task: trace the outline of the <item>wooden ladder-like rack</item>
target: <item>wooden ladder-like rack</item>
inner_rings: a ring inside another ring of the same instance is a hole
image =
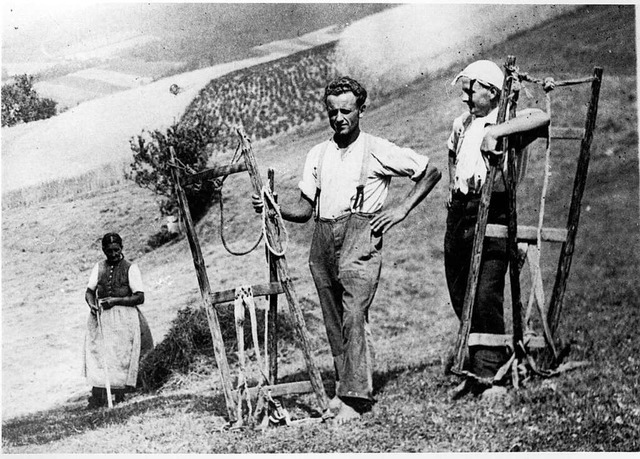
[[[268,327],[269,364],[267,379],[269,384],[251,388],[247,391],[251,397],[268,393],[270,397],[314,392],[321,412],[325,413],[328,407],[328,401],[319,370],[312,357],[309,335],[284,255],[275,255],[267,250],[270,278],[270,283],[251,285],[253,296],[269,296]],[[203,307],[206,311],[213,344],[213,348],[221,379],[229,420],[237,426],[242,424],[242,419],[237,416],[238,406],[242,401],[239,395],[239,391],[233,390],[230,370],[226,354],[216,308],[220,304],[234,301],[236,294],[235,289],[212,292],[199,242],[182,185],[248,171],[255,194],[261,194],[263,190],[263,182],[258,170],[250,142],[243,130],[239,129],[243,161],[224,166],[214,167],[195,174],[183,175],[176,165],[175,154],[172,149],[172,175],[192,255],[201,294]],[[309,381],[277,384],[277,298],[278,294],[285,294],[306,363]],[[266,216],[265,221],[265,231],[268,244],[278,254],[282,252],[282,243],[277,225],[273,216]],[[270,188],[273,192],[273,171],[269,170]],[[265,205],[266,209],[273,209],[273,203],[266,201]]]
[[[512,303],[513,345],[516,361],[522,361],[527,351],[523,342],[522,310],[520,280],[521,259],[517,243],[535,246],[542,241],[562,243],[554,286],[549,306],[546,311],[540,299],[544,297],[540,278],[539,259],[528,249],[527,253],[532,277],[539,276],[532,281],[532,289],[538,289],[536,293],[544,330],[544,342],[528,342],[528,348],[543,348],[553,353],[551,365],[558,365],[554,337],[559,321],[574,249],[590,157],[590,149],[594,133],[603,69],[595,66],[593,76],[581,79],[555,82],[554,87],[591,83],[591,94],[584,128],[557,128],[549,126],[549,138],[581,140],[580,150],[566,228],[547,228],[517,225],[516,198],[516,155],[508,139],[502,144],[508,160],[506,177],[508,202],[508,225],[487,224],[489,205],[496,173],[503,168],[504,154],[490,164],[488,175],[482,191],[473,245],[471,262],[460,327],[458,333],[452,370],[455,374],[464,375],[463,365],[468,348],[471,323],[482,257],[483,242],[485,237],[504,238],[508,240],[509,271]],[[509,118],[514,117],[518,94],[511,89],[514,79],[524,79],[515,73],[515,57],[509,55],[505,67],[507,75],[504,84],[499,107],[498,122],[504,122],[510,101]]]

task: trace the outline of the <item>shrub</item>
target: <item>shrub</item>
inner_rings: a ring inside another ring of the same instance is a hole
[[[155,390],[162,386],[169,378],[173,372],[187,373],[200,357],[214,357],[213,345],[207,318],[206,311],[202,308],[195,308],[187,307],[178,311],[177,317],[173,321],[170,329],[163,341],[158,344],[144,359],[140,364],[139,375],[144,390]],[[233,306],[223,306],[217,308],[218,318],[228,360],[230,364],[237,362],[237,342]],[[296,332],[288,316],[280,313],[278,319],[278,331],[279,341],[294,342]],[[245,317],[244,329],[245,349],[254,348],[248,311]],[[262,350],[264,335],[264,314],[258,312],[257,317],[257,324],[259,343]]]
[[[189,127],[179,124],[175,124],[167,129],[164,133],[158,130],[146,131],[130,140],[130,145],[133,152],[133,161],[130,165],[130,170],[125,173],[126,178],[132,180],[141,187],[149,189],[160,197],[158,202],[162,215],[175,215],[178,205],[171,172],[171,158],[170,147],[174,148],[179,167],[190,173],[195,173],[206,169],[209,155],[209,147],[215,135],[212,129],[204,123],[195,123]],[[213,201],[214,184],[211,180],[184,187],[185,192],[192,217],[196,222],[203,217]]]
[[[56,107],[57,103],[52,99],[39,97],[33,87],[33,83],[34,77],[26,74],[15,76],[13,83],[2,84],[1,95],[1,122],[2,126],[12,126],[20,123],[24,123],[49,118],[56,115]]]
[[[156,233],[149,237],[147,241],[147,245],[151,250],[160,247],[177,238],[179,233],[173,233],[169,232],[166,225],[162,225],[160,231]]]

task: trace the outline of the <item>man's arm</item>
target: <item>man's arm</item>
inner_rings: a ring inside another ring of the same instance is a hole
[[[496,151],[499,138],[515,134],[522,134],[523,143],[520,147],[524,147],[537,138],[546,134],[546,129],[550,122],[549,115],[544,111],[537,109],[528,109],[521,112],[515,117],[500,124],[492,125],[487,128],[486,133],[481,146],[481,151],[497,154],[501,154],[501,151]]]
[[[451,202],[454,189],[455,185],[456,163],[456,153],[452,150],[448,150],[448,171],[449,175],[448,194],[446,203],[446,207],[449,208]]]
[[[281,205],[280,209],[283,219],[289,221],[297,223],[305,223],[313,216],[314,204],[304,193],[300,193],[299,201],[287,207]],[[256,213],[261,213],[264,205],[261,196],[253,194],[252,199],[252,204]]]
[[[308,221],[313,214],[314,204],[304,193],[300,193],[299,201],[293,205],[287,208],[280,208],[283,219],[293,222],[300,223],[304,223]]]
[[[378,215],[371,220],[371,225],[374,232],[379,232],[384,233],[401,221],[405,219],[412,209],[418,205],[431,191],[441,178],[442,173],[435,167],[427,167],[427,169],[420,179],[415,184],[403,201],[396,207],[384,210]]]

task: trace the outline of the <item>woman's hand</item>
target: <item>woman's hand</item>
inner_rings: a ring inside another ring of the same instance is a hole
[[[105,298],[101,298],[99,299],[100,307],[102,310],[106,310],[110,309],[114,306],[117,305],[116,302],[116,298],[112,297],[109,297]]]

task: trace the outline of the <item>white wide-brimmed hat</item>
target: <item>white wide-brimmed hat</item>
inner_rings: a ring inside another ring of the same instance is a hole
[[[475,80],[485,85],[490,85],[495,87],[498,89],[502,89],[504,78],[501,68],[495,63],[489,60],[479,60],[470,64],[456,76],[452,82],[454,86],[461,77],[466,77],[472,80]]]

